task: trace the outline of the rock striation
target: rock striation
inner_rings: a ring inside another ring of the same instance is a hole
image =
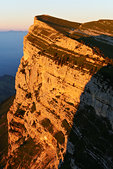
[[[70,151],[70,162],[68,162],[71,169],[78,165],[79,167],[84,168],[79,164],[81,160],[73,161],[73,152],[76,147],[73,142],[69,142],[70,134],[72,130],[79,132],[76,127],[73,129],[75,123],[74,121],[76,112],[78,114],[78,107],[82,108],[87,105],[93,108],[94,116],[102,118],[107,118],[111,125],[113,125],[113,91],[109,84],[109,80],[107,81],[103,79],[102,72],[92,75],[104,66],[106,66],[106,59],[95,52],[89,47],[68,36],[73,24],[70,22],[62,21],[66,24],[69,23],[68,28],[65,26],[59,26],[62,20],[54,18],[54,23],[53,21],[53,17],[47,16],[37,16],[34,20],[34,24],[29,29],[28,33],[24,39],[24,55],[19,66],[15,81],[16,95],[13,103],[7,115],[8,123],[8,136],[9,134],[8,143],[9,143],[7,167],[16,168],[28,168],[32,169],[36,168],[41,169],[45,168],[48,169],[57,169],[58,167],[62,167],[65,155],[68,150]],[[113,158],[111,157],[111,162],[109,166],[113,166],[112,163]],[[45,17],[49,19],[45,21]],[[112,132],[112,128],[110,128],[111,134]],[[105,169],[104,165],[101,166]],[[78,133],[78,139],[80,136]],[[106,156],[106,162],[108,159]]]

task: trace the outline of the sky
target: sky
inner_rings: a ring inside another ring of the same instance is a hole
[[[0,30],[4,31],[9,30],[28,30],[29,26],[33,24],[34,18],[34,16],[38,15],[45,14],[72,21],[79,22],[86,22],[94,20],[103,19],[113,19],[113,0],[0,0]]]

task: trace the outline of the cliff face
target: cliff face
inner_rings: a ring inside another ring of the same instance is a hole
[[[95,109],[95,114],[101,116],[108,118],[113,125],[113,118],[113,93],[112,89],[107,85],[105,81],[102,83],[99,75],[92,77],[92,74],[98,70],[103,66],[105,66],[105,59],[99,55],[93,52],[91,48],[76,41],[66,36],[54,27],[35,17],[34,24],[30,27],[28,35],[24,39],[24,55],[21,60],[21,62],[16,75],[16,96],[14,102],[7,115],[8,121],[9,146],[8,157],[9,155],[7,166],[14,168],[49,168],[58,168],[60,161],[63,161],[66,152],[68,139],[69,134],[73,125],[73,119],[80,103],[81,107],[85,105],[91,106]]]
[[[81,94],[80,99],[80,103],[74,117],[73,121],[73,125],[69,135],[68,138],[66,153],[63,163],[63,164],[60,165],[60,169],[72,169],[76,168],[87,169],[93,168],[92,169],[98,168],[99,169],[112,169],[113,167],[113,143],[112,145],[113,139],[113,107],[112,102],[113,94],[112,87],[105,79],[104,81],[101,73],[100,75],[100,70],[98,75],[98,73],[93,76],[90,80],[85,87],[84,92]],[[109,69],[109,67],[105,67],[105,68]]]

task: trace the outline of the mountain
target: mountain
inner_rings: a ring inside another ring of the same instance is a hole
[[[3,75],[5,76],[0,76],[0,103],[5,100],[11,96],[13,96],[15,93],[15,78],[13,76],[7,75]]]
[[[24,36],[28,33],[25,31],[0,31],[0,76],[2,76],[6,74],[14,76],[16,75],[17,69],[20,63],[20,60],[23,55],[23,40]]]
[[[16,95],[13,104],[7,114],[8,124],[8,158],[6,168],[27,168],[31,169],[35,168],[40,169],[56,169],[60,168],[75,169],[89,169],[93,168],[100,169],[113,169],[113,143],[113,78],[112,74],[113,68],[113,63],[112,56],[107,55],[106,51],[110,51],[112,45],[112,35],[111,26],[108,32],[109,27],[105,31],[101,27],[100,21],[93,22],[94,27],[92,26],[92,30],[90,31],[90,24],[84,24],[71,22],[46,15],[35,16],[33,25],[29,28],[29,32],[24,39],[24,55],[21,60],[16,77],[15,83],[16,89]],[[103,51],[99,47],[92,44],[93,40],[102,44],[105,44],[104,40],[99,36],[103,36],[107,37],[109,42],[107,50]],[[89,45],[86,41],[92,37],[92,41]],[[107,24],[104,21],[102,25]],[[96,31],[97,35],[93,35]],[[110,23],[111,25],[111,21],[106,21]]]
[[[13,102],[14,98],[14,96],[11,97],[0,104],[0,167],[1,169],[5,167],[7,161],[8,145],[8,128],[7,117],[7,113],[9,110],[9,109]]]
[[[113,58],[113,20],[101,20],[84,23],[79,23],[71,22],[64,20],[45,15],[41,15],[36,17],[37,19],[46,23],[54,28],[58,31],[73,39],[74,39],[84,44],[85,44],[93,49],[96,47],[100,49],[103,56],[104,54],[106,58],[107,57]]]

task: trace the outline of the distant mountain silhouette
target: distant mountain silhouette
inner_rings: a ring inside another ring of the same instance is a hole
[[[5,31],[3,32],[4,31],[0,32],[0,76],[7,74],[15,76],[15,75],[17,71],[17,69],[20,63],[20,60],[23,55],[23,40],[24,36],[28,33],[25,31]]]
[[[5,76],[0,76],[0,103],[9,97],[14,95],[15,93],[15,78],[13,76],[7,75],[3,75]]]

